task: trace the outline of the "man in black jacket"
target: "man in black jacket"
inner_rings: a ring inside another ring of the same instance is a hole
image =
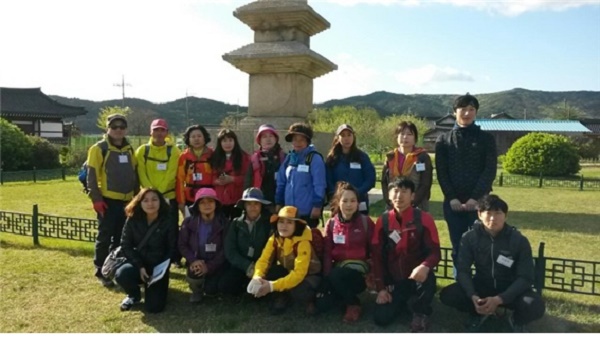
[[[496,173],[497,158],[496,145],[493,135],[483,131],[475,123],[476,115],[479,108],[479,102],[475,97],[468,94],[456,98],[453,106],[456,123],[452,130],[436,139],[435,158],[437,177],[444,196],[443,211],[448,227],[453,250],[452,255],[455,266],[458,254],[460,239],[477,218],[476,207],[478,199],[491,192]]]
[[[440,302],[472,315],[466,329],[472,332],[477,331],[483,321],[483,318],[493,314],[500,305],[515,311],[510,318],[511,326],[515,332],[523,332],[523,325],[543,317],[545,305],[539,294],[533,291],[534,268],[531,249],[528,239],[515,228],[505,223],[508,205],[496,195],[487,195],[478,201],[478,213],[479,221],[475,222],[473,229],[464,234],[461,240],[461,248],[459,253],[457,282],[443,289],[440,294]],[[471,277],[471,267],[475,264],[475,276]]]

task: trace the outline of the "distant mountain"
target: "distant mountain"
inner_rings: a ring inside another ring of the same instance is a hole
[[[580,109],[584,113],[586,118],[600,118],[600,92],[590,91],[578,91],[558,92],[536,91],[517,88],[511,90],[494,93],[476,95],[480,102],[479,117],[489,117],[493,114],[505,112],[515,118],[523,118],[526,111],[527,119],[537,119],[548,118],[547,112],[544,107],[566,102],[569,106]],[[363,96],[356,96],[335,100],[331,100],[315,105],[316,108],[328,108],[349,105],[357,107],[370,107],[374,109],[382,116],[405,113],[409,112],[421,117],[441,117],[452,111],[452,103],[456,95],[433,95],[419,94],[411,95],[397,94],[383,91],[379,91]],[[168,121],[172,130],[176,132],[182,132],[186,126],[186,99],[182,98],[171,102],[157,104],[142,99],[126,98],[125,104],[135,110],[141,110],[149,116],[157,116]],[[205,98],[188,97],[187,101],[189,118],[194,123],[199,123],[205,125],[218,125],[231,112],[247,112],[247,107],[229,104]],[[59,96],[50,96],[59,102],[71,105],[84,107],[90,112],[86,115],[77,117],[74,122],[85,133],[101,133],[95,125],[98,113],[102,107],[113,106],[121,106],[122,100],[113,100],[97,102],[74,98],[67,98]]]
[[[523,118],[526,111],[528,119],[540,119],[548,117],[543,110],[544,107],[565,102],[570,106],[577,108],[584,112],[586,118],[600,118],[600,92],[590,91],[580,91],[558,92],[536,91],[518,88],[495,93],[476,95],[480,103],[479,117],[489,117],[493,114],[505,112],[515,118]],[[440,117],[452,111],[452,104],[456,95],[426,95],[422,94],[406,95],[380,91],[363,96],[355,96],[337,100],[330,100],[315,106],[319,108],[330,108],[334,106],[341,106],[350,105],[358,107],[370,107],[374,109],[382,116],[409,112],[422,117]]]
[[[177,133],[183,131],[187,125],[186,120],[186,99],[184,98],[170,102],[157,104],[145,100],[133,98],[125,98],[125,105],[134,110],[140,110],[145,114],[154,118],[163,118],[167,120],[171,130]],[[199,123],[205,125],[219,125],[228,112],[247,111],[246,107],[241,107],[237,105],[232,105],[210,99],[193,97],[187,97],[187,109],[189,118],[192,123]],[[68,98],[51,95],[52,98],[61,103],[87,108],[88,114],[76,118],[74,122],[83,133],[101,133],[96,124],[99,112],[103,107],[122,106],[122,100],[110,100],[98,102],[74,98]]]

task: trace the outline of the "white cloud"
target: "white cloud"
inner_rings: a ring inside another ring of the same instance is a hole
[[[332,62],[338,65],[338,69],[321,77],[314,79],[314,103],[320,103],[332,99],[341,98],[358,95],[362,95],[381,89],[381,82],[376,80],[381,76],[379,71],[360,62],[350,54],[344,53],[332,57],[328,57]]]
[[[446,4],[461,7],[470,7],[478,10],[510,16],[517,16],[527,12],[540,11],[562,11],[579,7],[592,5],[599,6],[600,2],[599,0],[537,0],[498,0],[494,1],[474,0],[325,0],[328,2],[344,6],[352,6],[360,4],[377,5],[391,5],[414,6],[429,4]]]
[[[413,87],[418,87],[425,86],[441,82],[473,82],[474,79],[468,72],[449,67],[440,67],[430,64],[419,68],[409,69],[401,72],[397,72],[395,75],[396,80]]]

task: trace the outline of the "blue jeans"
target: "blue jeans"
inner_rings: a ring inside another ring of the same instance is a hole
[[[477,218],[477,211],[472,211],[468,212],[464,211],[458,212],[453,211],[450,206],[449,200],[445,200],[443,203],[443,209],[444,217],[447,223],[448,229],[450,236],[452,247],[452,256],[455,272],[457,261],[458,253],[462,236],[469,228],[471,228],[474,222]],[[456,272],[454,274],[456,277]]]

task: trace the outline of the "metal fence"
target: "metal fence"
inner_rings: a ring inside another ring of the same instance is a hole
[[[74,218],[43,214],[39,213],[38,206],[34,204],[32,214],[0,210],[0,232],[32,237],[34,245],[38,245],[40,237],[90,242],[94,242],[97,234],[97,220],[91,219]],[[542,241],[538,248],[538,256],[534,258],[535,266],[535,277],[534,286],[540,294],[544,289],[570,293],[600,296],[600,262],[568,259],[553,257],[546,257],[544,253],[545,245]],[[453,264],[451,256],[451,248],[441,247],[441,260],[436,268],[436,276],[443,279],[453,279]]]
[[[0,170],[0,184],[11,182],[32,182],[52,180],[60,179],[65,180],[67,176],[72,176],[77,174],[80,169],[72,168],[67,168],[63,167],[58,169],[48,169],[40,170],[33,168],[35,169],[28,171],[6,171]]]

